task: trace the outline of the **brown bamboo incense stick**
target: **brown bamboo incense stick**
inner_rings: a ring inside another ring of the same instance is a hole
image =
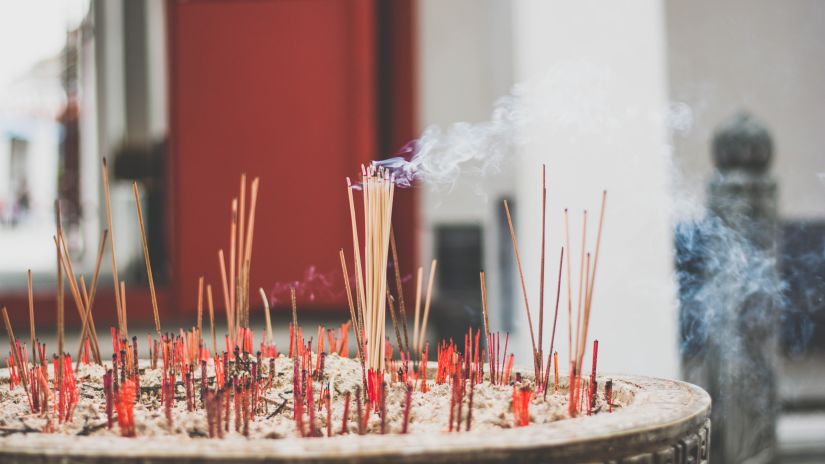
[[[546,165],[542,164],[542,201],[540,259],[539,307],[538,340],[537,352],[537,356],[539,364],[539,379],[542,379],[544,369],[543,362],[543,338],[544,316],[544,293],[545,279],[546,225],[546,207],[547,199],[546,176]]]
[[[576,372],[581,376],[583,359],[586,348],[586,341],[584,337],[583,332],[586,332],[586,328],[582,327],[581,332],[577,332],[577,336],[576,341],[577,345],[576,350],[577,354],[576,365]],[[585,276],[590,276],[591,253],[586,253],[585,266]],[[585,279],[585,296],[587,293],[589,284],[589,280]]]
[[[410,353],[407,323],[406,308],[402,283],[401,278],[394,228],[391,227],[390,232],[390,243],[394,269],[395,273],[396,292],[398,296],[399,309],[400,317],[402,322],[405,346],[405,352]]]
[[[6,307],[2,307],[2,312],[3,320],[10,343],[12,358],[14,359],[15,365],[20,366],[22,373],[25,367],[22,364],[21,353],[18,351],[15,338]],[[20,376],[20,378],[26,392],[28,392],[28,377],[24,374]]]
[[[198,289],[197,312],[197,326],[198,336],[202,341],[202,324],[203,304],[204,276],[200,276],[198,280]]]
[[[361,259],[361,251],[354,205],[353,192],[353,188],[349,176],[346,180],[347,184],[348,198],[350,211],[352,232],[355,270],[356,304],[360,314],[362,324],[366,324],[365,317],[365,309],[364,280]],[[363,326],[361,330],[367,330]]]
[[[390,293],[389,289],[387,289],[386,295],[388,307],[390,312],[391,317],[391,321],[396,335],[399,352],[403,350],[402,340],[398,323],[395,310],[394,299]]]
[[[295,291],[295,287],[290,287],[291,305],[292,312],[293,334],[293,354],[294,358],[298,358],[299,331],[298,327],[297,310],[297,305]]]
[[[243,298],[245,302],[244,307],[244,324],[248,329],[249,323],[249,294],[248,289],[252,255],[252,248],[254,236],[254,231],[256,207],[259,185],[259,178],[255,177],[251,184],[251,189],[249,215],[246,228],[246,235],[244,254],[245,270]]]
[[[125,331],[122,319],[122,311],[121,296],[119,290],[119,280],[117,272],[116,251],[115,240],[113,226],[108,170],[106,157],[102,158],[102,172],[104,188],[104,195],[107,214],[108,229],[110,234],[111,256],[113,281],[117,314],[118,328],[121,333]],[[120,335],[125,337],[125,332]]]
[[[343,249],[339,249],[339,256],[342,268],[342,271],[347,299],[348,304],[356,338],[356,342],[358,350],[358,356],[363,361],[364,360],[362,351],[363,347],[362,334],[363,327],[362,322],[359,321],[353,302],[352,293],[349,280],[344,251]]]
[[[237,229],[238,221],[238,203],[237,199],[233,199],[231,209],[232,214],[230,232],[229,265],[228,296],[224,298],[228,298],[227,313],[227,318],[232,317],[233,323],[236,305],[237,279],[238,277],[236,271],[240,271],[236,266]],[[234,341],[234,331],[229,329],[230,336]],[[228,321],[230,329],[235,325]],[[224,292],[228,283],[224,282]],[[225,274],[225,270],[222,271],[222,275]],[[225,269],[225,264],[222,264],[223,268]]]
[[[437,264],[437,260],[433,259],[428,281],[426,297],[421,327],[420,339],[418,345],[420,350],[424,346],[424,342],[426,338],[426,332],[430,308],[431,302],[432,292]]]
[[[211,285],[207,284],[206,288],[207,300],[207,304],[209,312],[210,324],[210,329],[212,341],[212,351],[213,355],[217,355],[217,349],[215,329],[214,316],[214,311],[212,294]]]
[[[553,324],[553,328],[551,334],[551,340],[550,349],[548,353],[548,373],[549,371],[550,363],[549,359],[554,352],[555,347],[554,346],[558,314],[561,291],[562,272],[563,268],[565,249],[563,246],[560,252],[558,276],[557,281],[557,288]],[[549,376],[549,373],[544,376]]]
[[[574,360],[576,360],[578,368],[579,350],[579,335],[581,327],[583,299],[583,294],[584,288],[587,284],[585,268],[586,245],[587,231],[587,210],[583,210],[581,250],[581,255],[578,299],[577,304],[576,331],[576,338],[574,348]]]
[[[34,314],[32,275],[31,268],[27,272],[28,305],[29,313],[30,336],[30,340],[32,351],[32,364],[33,366],[37,365],[37,356],[35,331]]]
[[[589,277],[588,284],[588,289],[586,293],[585,304],[585,311],[583,327],[583,338],[581,342],[583,347],[585,345],[588,331],[592,302],[593,288],[595,284],[596,269],[600,248],[606,199],[607,192],[603,190],[600,210],[599,221],[597,229],[597,236],[595,249],[595,253],[593,257],[592,273]]]
[[[52,236],[56,246],[61,251],[58,255],[59,262],[58,265],[62,267],[61,271],[65,274],[69,284],[69,289],[71,294],[80,318],[84,325],[87,318],[87,305],[82,298],[78,284],[77,278],[74,272],[62,228],[61,226],[58,231],[58,236]]]
[[[125,290],[125,281],[121,281],[120,285],[121,305],[124,331],[122,337],[128,339],[128,327],[127,310]]]
[[[55,200],[55,205],[57,234],[55,242],[57,255],[57,283],[56,304],[57,320],[56,327],[57,331],[58,355],[58,372],[56,373],[57,383],[57,390],[62,397],[64,391],[63,387],[64,383],[63,380],[64,338],[64,292],[62,270],[63,263],[61,246],[57,238],[62,236],[61,216],[59,200]]]
[[[229,333],[230,339],[234,341],[234,318],[232,312],[232,306],[230,300],[230,291],[228,287],[226,272],[226,268],[223,250],[222,249],[218,251],[218,256],[221,276],[222,280],[224,297],[225,309],[227,321],[227,332]]]
[[[414,344],[413,348],[416,353],[420,353],[421,349],[419,345],[419,329],[420,311],[422,291],[423,267],[420,265],[417,271],[416,286],[416,292],[414,316],[414,329],[413,340]]]
[[[539,367],[538,368],[536,342],[534,332],[527,293],[526,284],[524,277],[516,236],[508,203],[505,199],[504,201],[505,211],[510,232],[519,273],[527,318],[530,331],[533,355],[533,361],[535,373],[535,378],[540,378]]]
[[[237,279],[235,283],[237,287],[235,291],[235,301],[233,304],[233,315],[235,318],[237,328],[240,322],[241,310],[238,303],[241,298],[240,289],[240,281],[242,280],[244,259],[246,220],[246,174],[242,172],[240,183],[239,205],[238,218],[239,222],[238,227],[238,237],[236,255],[237,260],[236,275]]]
[[[91,335],[92,345],[96,363],[102,366],[102,361],[100,354],[99,344],[93,317],[92,314],[92,309],[97,287],[98,279],[104,255],[106,242],[108,235],[108,229],[103,230],[96,260],[95,270],[93,276],[89,298],[89,303],[86,312],[85,318],[82,318],[84,322],[82,326],[80,344],[78,351],[78,369],[79,367],[80,353],[81,353],[85,342],[85,338]]]
[[[84,325],[89,316],[89,309],[88,311],[90,301],[89,298],[90,297],[85,281],[84,276],[80,274],[80,289],[82,300],[86,310],[83,314],[82,321],[80,322]],[[78,358],[78,362],[82,351],[82,344],[81,349]],[[94,354],[94,349],[92,346],[92,351]]]
[[[263,288],[259,288],[259,292],[263,302],[266,328],[267,343],[271,345],[272,343],[272,326],[271,321],[269,300]]]
[[[133,183],[133,189],[142,241],[144,258],[149,285],[155,328],[159,337],[161,337],[161,327],[159,317],[159,313],[156,293],[148,248],[148,244],[143,217],[143,214],[140,199],[138,186],[136,180]]]
[[[490,327],[488,314],[487,299],[486,279],[485,272],[481,270],[480,275],[481,298],[482,306],[483,319],[485,335],[485,341],[488,346],[491,344],[490,337]]]

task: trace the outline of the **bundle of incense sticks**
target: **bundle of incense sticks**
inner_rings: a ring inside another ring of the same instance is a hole
[[[362,254],[357,226],[353,193],[354,187],[348,178],[348,193],[353,233],[353,250],[355,265],[356,299],[360,314],[360,330],[364,332],[362,340],[365,360],[370,370],[383,373],[385,366],[385,333],[386,315],[387,271],[393,200],[395,187],[394,180],[388,171],[371,165],[362,169],[360,189],[363,196],[364,238],[363,267],[361,261]]]

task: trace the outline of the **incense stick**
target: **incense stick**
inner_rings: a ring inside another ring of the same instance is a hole
[[[607,192],[603,190],[597,233],[595,252],[593,260],[592,272],[588,280],[587,289],[585,300],[585,310],[583,328],[583,337],[581,343],[583,347],[586,343],[586,341],[589,325],[590,315],[592,302],[593,288],[595,284],[596,269],[600,248]],[[581,356],[583,356],[583,348]]]
[[[587,231],[587,210],[583,210],[583,214],[580,269],[579,286],[579,292],[577,304],[576,331],[576,338],[574,348],[574,358],[578,369],[580,355],[579,350],[580,340],[579,336],[581,327],[582,311],[583,300],[582,299],[584,288],[587,284],[585,268],[586,245]]]
[[[229,291],[226,275],[226,268],[223,250],[222,249],[218,251],[218,255],[220,270],[223,286],[224,299],[227,322],[227,331],[231,339],[234,341],[234,319],[232,313],[232,304],[230,300],[230,289]]]
[[[399,351],[403,351],[402,341],[395,311],[394,300],[388,289],[386,293],[387,302],[389,309],[391,317],[391,321],[396,335],[398,347]]]
[[[140,199],[138,186],[136,180],[133,183],[133,189],[142,241],[146,269],[149,285],[154,321],[157,334],[161,338],[161,327],[159,317],[159,313],[156,293],[148,248],[148,244],[143,217],[143,214]]]
[[[432,292],[437,264],[437,259],[432,261],[430,273],[428,279],[427,291],[421,327],[420,339],[419,342],[419,349],[424,346],[424,342],[426,338],[426,332],[430,308]]]
[[[127,309],[125,293],[125,281],[122,280],[120,283],[121,307],[122,311],[123,324],[124,328],[123,333],[123,338],[128,339],[128,328]]]
[[[538,343],[536,357],[538,358],[539,366],[538,375],[540,380],[544,370],[543,361],[543,348],[544,304],[545,271],[546,213],[547,193],[546,182],[546,166],[542,163],[542,202],[541,225],[540,263],[539,303]]]
[[[10,343],[12,356],[16,365],[22,367],[22,360],[16,344],[16,339],[14,335],[12,326],[8,314],[7,309],[4,305],[2,309],[3,320]],[[20,378],[25,389],[28,393],[28,381],[27,377],[24,373]]]
[[[212,294],[211,285],[207,284],[206,288],[207,300],[207,304],[209,312],[210,324],[210,329],[212,341],[213,351],[212,349],[213,355],[217,355],[216,338],[215,332],[214,313],[213,301]]]
[[[490,327],[488,315],[487,298],[487,294],[485,272],[481,270],[480,275],[481,298],[483,319],[485,334],[485,340],[488,346],[490,345]]]
[[[299,341],[297,311],[297,305],[295,291],[295,287],[290,287],[291,305],[292,312],[293,330],[293,352],[294,358],[298,358],[298,343]]]
[[[354,205],[353,192],[353,187],[348,176],[346,179],[352,231],[355,272],[356,303],[360,316],[362,325],[361,330],[365,332],[365,309],[364,280],[361,259],[361,251]]]
[[[237,282],[237,275],[236,270],[239,274],[240,269],[236,269],[237,226],[238,224],[238,203],[237,199],[233,199],[231,207],[232,216],[230,230],[229,267],[228,296],[225,296],[228,302],[226,308],[230,337],[234,342],[234,327],[236,302]],[[222,275],[225,274],[225,263],[222,262]],[[225,291],[228,283],[224,282]],[[223,257],[219,258],[223,261]],[[228,321],[231,317],[232,321]]]
[[[569,363],[573,363],[572,340],[573,336],[572,321],[572,292],[571,269],[571,263],[570,259],[571,253],[569,233],[569,219],[568,210],[566,207],[563,212],[565,232],[565,246],[567,257],[566,263],[567,275],[567,290],[568,312],[568,357]]]
[[[347,299],[350,314],[354,327],[359,358],[364,361],[362,349],[363,349],[362,338],[361,339],[363,329],[362,322],[359,322],[353,303],[352,293],[349,280],[344,251],[343,249],[339,249],[339,256],[342,268],[342,271]]]
[[[57,237],[62,237],[61,213],[59,200],[55,200],[55,207],[57,236],[55,241],[57,257],[57,286],[56,301],[57,323],[56,323],[58,346],[58,371],[56,376],[57,380],[57,391],[59,391],[62,400],[64,389],[63,390],[64,381],[63,375],[64,357],[64,300],[63,302],[64,292],[62,270],[62,250]]]
[[[253,179],[251,186],[251,198],[249,212],[249,219],[247,223],[246,235],[244,254],[244,286],[243,290],[244,307],[243,311],[244,321],[244,327],[249,328],[249,300],[248,293],[249,281],[252,253],[252,247],[254,236],[254,230],[256,206],[259,184],[259,177]]]
[[[81,339],[77,357],[78,361],[77,365],[79,369],[80,352],[81,354],[85,342],[85,338],[91,335],[93,350],[95,354],[96,362],[102,366],[102,360],[100,354],[99,343],[92,313],[92,309],[97,287],[98,279],[102,263],[105,250],[106,241],[108,234],[108,229],[104,229],[102,233],[97,255],[95,269],[93,276],[89,298],[89,303],[87,306],[85,318],[82,318],[84,322],[81,331]]]
[[[37,363],[36,343],[34,316],[34,311],[32,277],[31,268],[27,272],[28,305],[29,313],[30,335],[30,340],[32,352],[32,364],[34,367]]]
[[[561,288],[562,274],[565,250],[563,246],[560,251],[559,266],[558,276],[557,283],[557,289],[553,323],[553,327],[551,335],[551,340],[550,349],[548,353],[548,371],[550,366],[549,358],[554,352],[554,346],[557,322],[560,298],[561,292]]]
[[[403,328],[405,346],[405,350],[409,353],[410,350],[407,325],[406,306],[405,307],[404,293],[401,278],[394,228],[391,227],[390,232],[390,244],[395,274],[396,292],[398,296],[400,318],[402,322]]]
[[[236,328],[240,322],[240,310],[238,302],[241,298],[239,288],[243,272],[245,241],[245,230],[246,182],[246,174],[242,172],[240,182],[239,206],[238,215],[238,231],[237,250],[236,254],[237,260],[237,268],[236,266],[237,276],[235,294],[235,301],[233,301],[233,315],[235,319]]]
[[[419,266],[417,271],[416,286],[415,311],[414,312],[414,333],[413,335],[414,349],[418,354],[421,349],[419,345],[419,330],[420,308],[422,292],[423,266]]]
[[[200,276],[198,280],[198,288],[197,311],[197,323],[198,337],[202,340],[202,324],[203,304],[204,276]]]
[[[269,301],[263,288],[259,288],[259,292],[263,302],[264,308],[266,331],[267,343],[271,345],[272,343],[272,329],[270,313],[270,308]]]
[[[513,245],[514,253],[516,258],[525,306],[530,332],[533,355],[533,361],[536,378],[540,378],[539,367],[538,368],[536,343],[532,321],[524,276],[515,232],[508,203],[507,200],[504,200],[505,211]]]
[[[121,297],[119,289],[119,281],[117,272],[116,253],[115,239],[113,225],[111,203],[108,170],[107,161],[105,157],[102,160],[102,173],[104,188],[104,195],[107,214],[108,229],[110,234],[111,256],[112,270],[115,298],[117,313],[118,329],[125,333],[125,328],[122,319],[122,308]],[[122,333],[122,337],[127,335]]]

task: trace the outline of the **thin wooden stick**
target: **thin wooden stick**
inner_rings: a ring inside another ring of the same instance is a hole
[[[230,300],[230,289],[229,291],[226,275],[226,268],[223,250],[222,249],[218,251],[218,255],[224,295],[225,308],[227,320],[227,329],[230,339],[234,341],[234,319],[232,313],[232,308]]]
[[[545,272],[546,232],[546,207],[547,199],[546,176],[546,165],[542,164],[542,195],[541,234],[540,257],[540,272],[539,295],[539,314],[538,337],[537,356],[539,364],[539,380],[543,377],[544,366],[543,365],[543,347],[544,303]]]
[[[398,297],[400,317],[402,322],[405,346],[405,350],[409,353],[410,351],[408,334],[406,310],[403,288],[401,278],[394,228],[391,227],[390,234],[390,243],[394,269],[395,273],[396,292]]]
[[[560,253],[559,266],[557,285],[557,289],[554,315],[553,326],[551,336],[551,340],[550,349],[548,353],[548,358],[554,353],[554,346],[558,314],[561,291],[562,272],[564,260],[565,249],[563,246]],[[548,359],[548,369],[549,369],[549,361]]]
[[[423,266],[419,266],[417,271],[416,288],[415,308],[414,315],[414,332],[413,337],[414,345],[413,349],[418,353],[422,350],[419,344],[419,329],[420,311],[422,291],[423,270]]]
[[[238,203],[237,199],[233,199],[231,208],[232,214],[231,226],[230,230],[229,267],[228,298],[227,313],[227,318],[232,318],[232,323],[228,320],[230,336],[234,342],[234,317],[236,305],[237,279],[240,268],[236,269],[238,213]],[[222,275],[225,274],[225,264],[222,264],[223,268]],[[226,292],[226,282],[224,282]]]
[[[56,297],[57,325],[58,355],[58,372],[56,376],[57,380],[57,390],[62,398],[64,392],[63,388],[64,382],[63,374],[64,366],[63,357],[64,351],[64,293],[62,269],[63,262],[61,246],[57,237],[62,237],[62,227],[60,203],[58,198],[55,202],[56,222],[57,234],[55,242],[57,255],[57,290]]]
[[[571,263],[570,259],[571,253],[569,233],[569,217],[568,210],[566,207],[564,211],[565,243],[564,248],[565,246],[567,257],[566,265],[567,273],[567,290],[568,312],[568,359],[571,366],[573,361],[572,342],[573,335],[572,322],[572,292],[571,269]]]
[[[290,287],[291,303],[292,314],[293,328],[293,355],[296,359],[298,356],[298,346],[299,338],[298,334],[299,330],[298,330],[297,307],[296,296],[294,287]]]
[[[212,351],[213,355],[217,355],[217,349],[215,329],[213,300],[212,295],[211,284],[207,284],[206,288],[207,300],[207,304],[209,312],[210,324],[210,329],[212,341],[212,345],[213,349]]]
[[[364,280],[361,261],[361,255],[354,204],[353,193],[353,187],[350,178],[346,178],[352,230],[353,244],[355,271],[356,304],[361,314],[361,318],[362,324],[366,324],[364,307],[365,305],[364,284]],[[367,330],[363,326],[361,330]]]
[[[398,323],[395,310],[394,299],[390,292],[387,288],[386,296],[389,309],[391,315],[391,319],[396,336],[399,351],[403,350],[402,340]]]
[[[486,279],[485,272],[481,270],[480,275],[481,296],[483,319],[485,335],[485,340],[488,347],[491,343],[490,338],[490,327],[488,315],[487,298]]]
[[[110,234],[111,256],[113,281],[114,285],[118,324],[118,328],[122,336],[126,336],[125,331],[125,327],[122,320],[122,309],[121,296],[119,290],[119,281],[117,272],[116,253],[115,239],[113,225],[109,183],[108,168],[105,156],[102,160],[102,172],[104,187],[104,196],[107,213],[108,229]]]
[[[272,343],[272,328],[271,321],[269,300],[263,288],[259,288],[259,292],[263,302],[266,328],[267,343],[271,345]]]
[[[359,358],[364,361],[362,349],[362,324],[359,320],[353,303],[352,293],[349,280],[344,251],[343,249],[339,249],[339,256],[342,268],[342,271],[347,299],[350,314],[354,327]]]
[[[245,243],[245,227],[246,185],[246,173],[241,173],[239,209],[238,217],[239,221],[238,228],[237,257],[237,272],[238,278],[235,284],[239,286],[242,279],[243,271]],[[237,327],[240,322],[241,311],[239,302],[241,298],[240,291],[236,288],[235,297],[236,301],[233,307],[233,314],[235,318]]]
[[[122,332],[126,335],[123,337],[128,339],[128,328],[127,309],[125,293],[125,281],[121,281],[120,286],[121,303],[124,331]]]
[[[587,210],[583,210],[581,252],[580,272],[579,281],[579,290],[577,306],[576,338],[574,348],[574,360],[576,360],[578,369],[578,360],[580,356],[579,350],[580,340],[579,336],[581,327],[583,299],[583,293],[584,289],[587,284],[587,274],[585,271],[585,257],[587,254],[586,249],[587,227]]]
[[[28,392],[28,376],[24,374],[25,368],[22,364],[22,360],[16,344],[16,339],[14,335],[12,326],[8,314],[7,309],[4,305],[2,309],[3,320],[10,343],[12,355],[16,365],[21,369],[21,375],[20,377],[23,385],[26,392]]]
[[[583,337],[581,343],[583,347],[586,343],[587,335],[589,327],[589,323],[592,303],[593,288],[595,284],[596,268],[598,261],[603,224],[603,223],[607,192],[603,190],[600,212],[600,216],[598,225],[595,252],[593,259],[592,273],[589,278],[585,300],[585,311],[583,327]],[[582,357],[584,349],[582,349]]]
[[[198,289],[197,312],[197,327],[198,335],[199,339],[202,339],[202,324],[203,304],[204,276],[200,276],[198,280]]]
[[[148,244],[143,217],[143,214],[140,199],[138,186],[136,180],[133,183],[133,189],[142,240],[145,263],[149,285],[155,326],[159,339],[161,336],[161,327],[159,317],[159,313],[156,293],[148,248]]]
[[[31,268],[27,272],[28,305],[29,313],[30,335],[30,340],[32,352],[32,365],[37,366],[37,353],[35,340],[36,340],[35,334],[34,311],[33,294],[32,275]]]
[[[515,255],[518,267],[527,318],[530,331],[533,355],[533,361],[536,378],[540,378],[539,367],[538,369],[536,341],[532,321],[524,276],[516,237],[509,207],[507,200],[504,200],[505,211],[513,245]]]
[[[78,351],[78,369],[80,357],[86,337],[91,336],[93,351],[95,353],[96,363],[102,366],[102,360],[100,355],[99,342],[97,337],[96,330],[92,313],[92,309],[97,287],[98,279],[104,255],[106,242],[108,235],[108,229],[104,229],[99,246],[89,299],[89,303],[86,310],[86,314],[83,318],[83,323],[81,333],[80,345]]]
[[[432,261],[430,273],[428,279],[427,291],[422,322],[419,344],[418,343],[419,349],[424,346],[424,342],[426,338],[426,332],[430,308],[434,280],[437,264],[437,259]]]
[[[259,184],[259,178],[255,177],[251,184],[251,198],[249,212],[249,218],[247,224],[244,254],[245,269],[244,288],[244,293],[243,298],[246,303],[244,306],[244,323],[247,328],[249,325],[249,316],[248,293],[250,270],[252,254],[252,247],[254,236],[254,231],[256,207]]]

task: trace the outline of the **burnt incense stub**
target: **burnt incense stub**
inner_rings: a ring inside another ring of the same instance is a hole
[[[106,462],[129,463],[261,462],[372,463],[385,462],[434,464],[450,462],[485,463],[558,462],[649,463],[708,463],[710,398],[702,389],[684,382],[631,376],[598,376],[600,386],[612,379],[612,395],[617,406],[612,413],[601,413],[539,424],[534,416],[529,426],[491,429],[475,422],[470,432],[450,433],[440,427],[400,434],[397,429],[386,435],[341,435],[330,438],[297,438],[294,434],[278,438],[245,438],[237,433],[218,440],[181,435],[142,436],[139,423],[137,437],[125,438],[114,435],[85,436],[81,433],[0,433],[0,461],[12,463],[91,463]],[[0,395],[0,403],[8,402],[10,397],[5,387]],[[259,416],[257,426],[266,426],[268,419]],[[567,389],[566,379],[560,379],[561,392]],[[19,425],[6,423],[0,431]],[[1,370],[0,378],[7,379],[7,370]],[[482,397],[477,390],[476,399]]]

